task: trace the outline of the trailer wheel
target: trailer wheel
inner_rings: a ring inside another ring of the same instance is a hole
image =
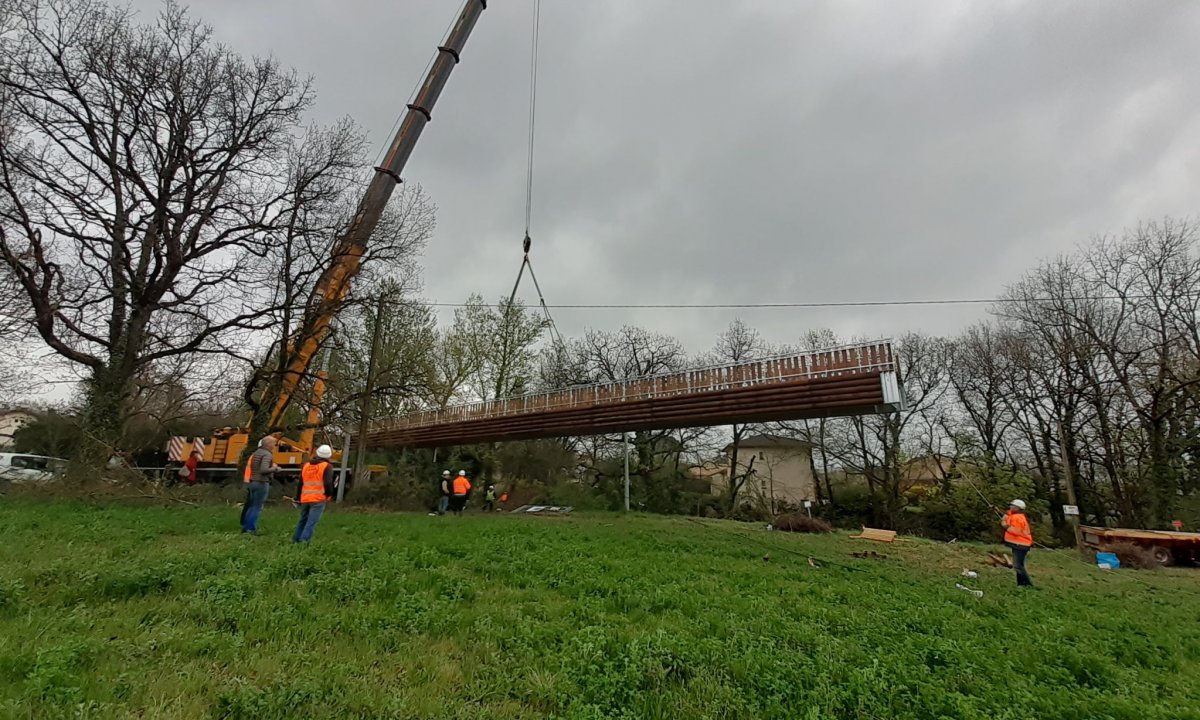
[[[1174,558],[1170,549],[1162,546],[1155,546],[1151,548],[1151,550],[1154,560],[1161,566],[1171,566],[1174,562]]]

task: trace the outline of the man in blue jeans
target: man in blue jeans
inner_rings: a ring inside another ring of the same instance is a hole
[[[249,459],[243,475],[247,491],[241,518],[242,533],[258,535],[258,521],[264,504],[269,494],[269,485],[271,478],[281,469],[274,461],[274,453],[278,440],[273,436],[267,436],[260,441],[259,446]]]
[[[442,471],[442,475],[439,488],[440,492],[437,509],[437,515],[445,515],[449,507],[451,476],[449,470]]]
[[[330,459],[332,455],[332,448],[328,445],[322,445],[316,449],[316,458],[311,458],[302,465],[297,496],[300,509],[300,517],[293,538],[293,543],[309,542],[326,506],[326,502],[332,498],[335,492],[334,469]]]

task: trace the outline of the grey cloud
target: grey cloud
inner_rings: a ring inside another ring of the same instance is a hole
[[[1041,259],[1150,216],[1196,214],[1200,163],[1200,58],[1192,47],[1200,29],[1200,6],[1193,3],[1045,2],[972,3],[710,2],[544,0],[534,221],[534,262],[550,303],[834,301],[989,296]],[[508,292],[518,264],[524,219],[524,176],[530,0],[494,0],[484,14],[405,175],[425,186],[440,207],[438,232],[424,259],[427,296],[452,303],[477,290],[492,299]],[[459,3],[430,0],[351,3],[199,0],[192,7],[242,53],[270,54],[315,76],[322,120],[351,114],[379,146]],[[983,315],[984,307],[745,311],[740,314],[773,342],[790,342],[811,326],[828,325],[846,334],[892,335],[914,328],[947,333]],[[564,333],[631,322],[679,336],[691,350],[704,349],[737,312],[557,310]]]

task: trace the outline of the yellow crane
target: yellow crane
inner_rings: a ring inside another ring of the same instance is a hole
[[[378,223],[422,131],[431,119],[431,112],[447,81],[474,26],[487,5],[486,0],[466,0],[457,20],[429,69],[423,83],[396,132],[382,163],[377,167],[348,227],[334,242],[329,263],[318,278],[311,300],[284,350],[283,371],[269,376],[246,427],[218,429],[204,444],[201,462],[207,467],[227,468],[234,473],[239,469],[251,440],[276,432],[291,402],[330,331],[332,322],[344,303],[354,278],[358,273],[371,236]],[[315,374],[312,398],[303,430],[296,439],[281,437],[275,456],[276,463],[286,470],[296,468],[313,450],[316,429],[320,422],[319,404],[324,391],[326,374],[322,371]],[[339,449],[334,455],[335,462],[342,458]]]

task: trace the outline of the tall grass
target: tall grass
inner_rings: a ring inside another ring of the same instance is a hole
[[[1150,575],[1104,574],[1065,553],[1034,552],[1029,559],[1037,590],[1019,591],[1010,572],[982,567],[983,547],[909,541],[887,547],[887,560],[856,560],[849,553],[875,547],[843,535],[798,536],[727,523],[707,527],[678,519],[602,515],[569,518],[447,517],[329,512],[309,547],[288,544],[296,515],[282,508],[268,509],[260,538],[237,535],[237,510],[211,507],[128,507],[8,500],[0,513],[0,716],[18,718],[759,718],[1200,718],[1200,576],[1179,569]],[[980,570],[981,600],[953,588],[964,566]]]

